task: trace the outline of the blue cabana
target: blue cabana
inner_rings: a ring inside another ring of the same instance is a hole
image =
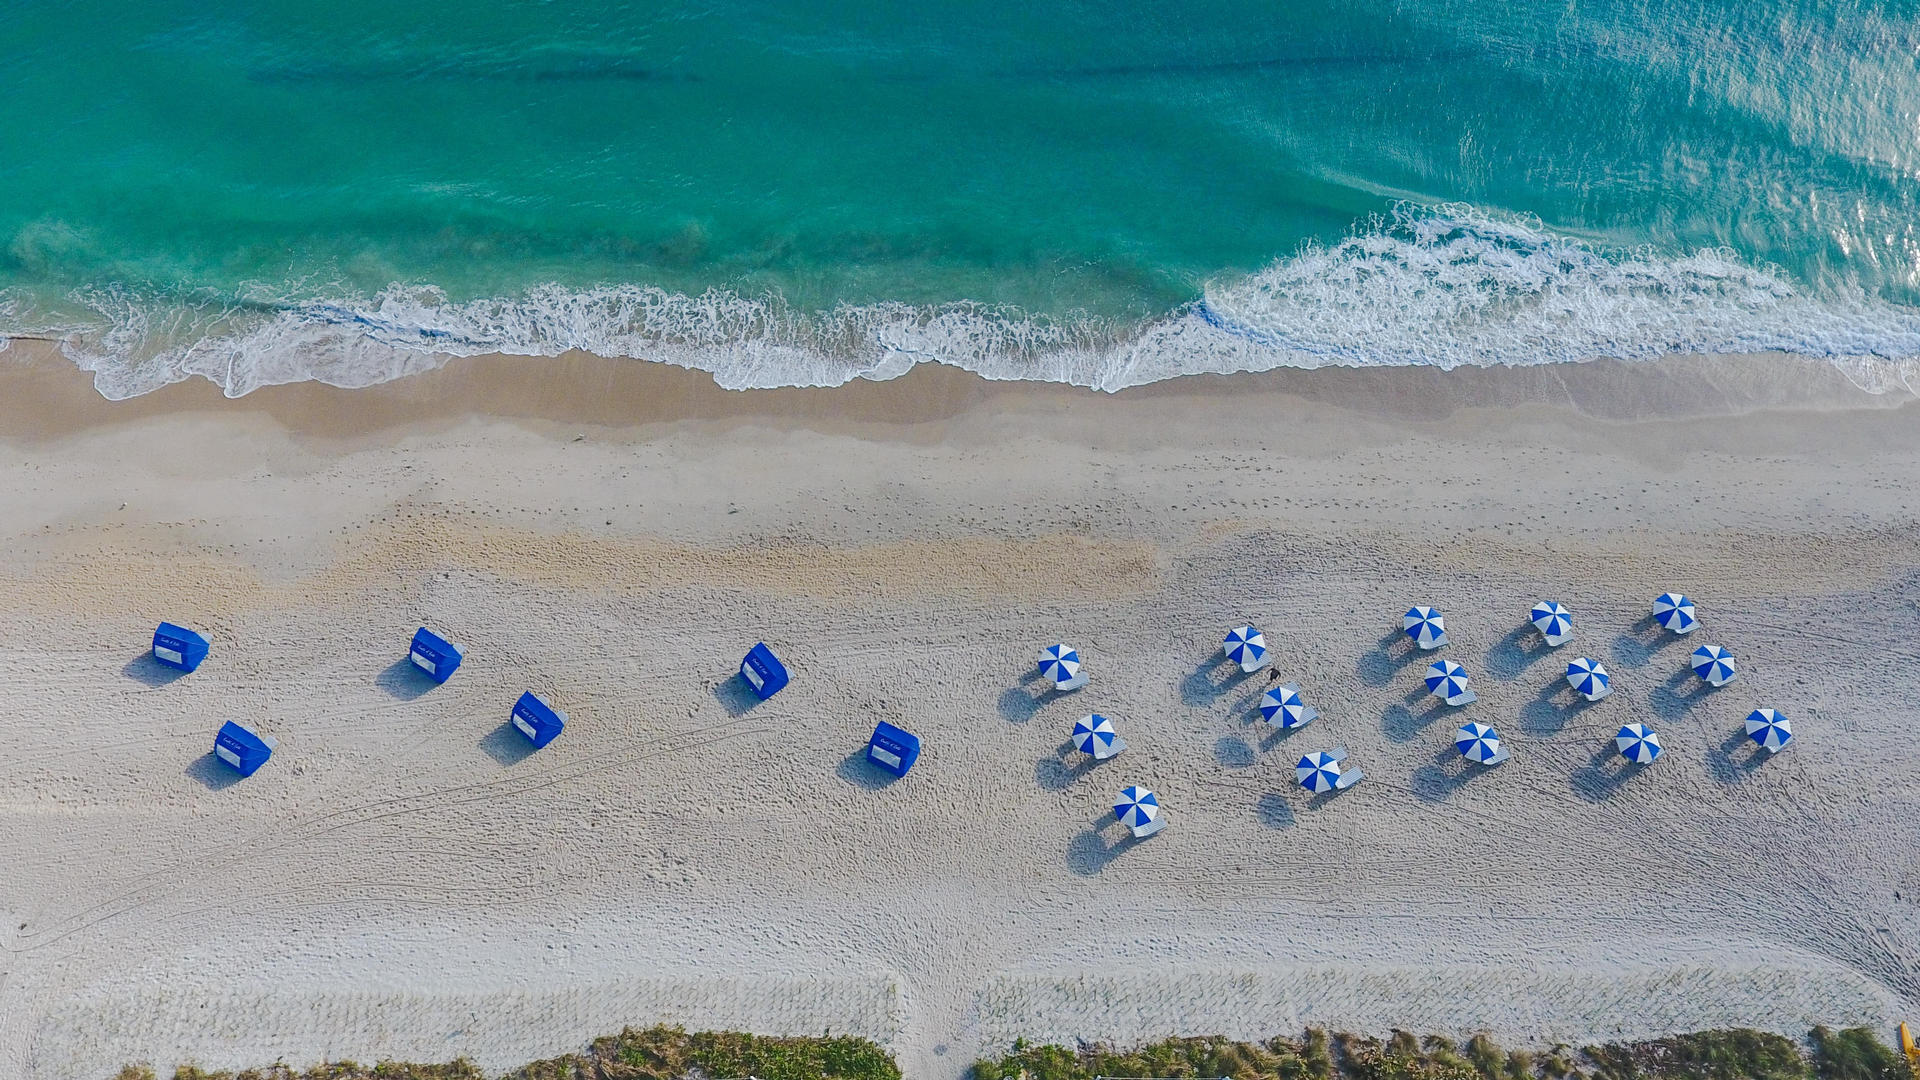
[[[165,621],[156,628],[152,643],[152,654],[157,662],[187,672],[193,672],[210,652],[210,641],[199,633]]]
[[[883,721],[878,723],[869,741],[866,755],[869,762],[898,777],[904,777],[916,762],[921,750],[920,740],[914,735]]]
[[[566,713],[555,709],[542,699],[530,691],[524,692],[514,707],[510,716],[511,723],[529,740],[536,749],[544,747],[553,741],[562,731],[567,717]]]
[[[461,664],[464,654],[462,648],[421,626],[412,638],[409,653],[410,661],[437,682],[444,683]]]
[[[760,700],[766,700],[789,684],[790,678],[787,668],[772,652],[765,642],[756,644],[746,655],[739,668],[739,675],[749,686]]]
[[[250,776],[266,763],[277,746],[277,739],[261,735],[236,722],[230,721],[224,724],[217,734],[214,750],[216,756],[243,776]]]

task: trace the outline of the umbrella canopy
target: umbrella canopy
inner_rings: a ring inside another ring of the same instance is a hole
[[[1766,752],[1773,753],[1785,748],[1793,738],[1790,721],[1785,716],[1770,708],[1755,709],[1746,719],[1745,728],[1747,735]]]
[[[1567,681],[1577,692],[1590,701],[1596,701],[1610,693],[1610,678],[1603,665],[1589,658],[1579,657],[1567,665],[1565,677]]]
[[[1677,635],[1688,634],[1697,627],[1693,601],[1681,594],[1669,592],[1661,595],[1654,600],[1653,616],[1662,627]]]
[[[1129,786],[1121,792],[1113,807],[1116,819],[1128,827],[1137,829],[1152,823],[1159,815],[1159,804],[1156,795],[1150,790],[1143,787]]]
[[[1718,687],[1736,679],[1737,669],[1732,654],[1723,648],[1713,645],[1705,645],[1695,649],[1691,655],[1691,666],[1695,674],[1713,686]]]
[[[1431,693],[1442,698],[1450,706],[1464,705],[1475,700],[1475,695],[1468,687],[1469,678],[1462,666],[1450,660],[1439,660],[1429,666],[1425,679],[1425,685]]]
[[[1118,735],[1111,721],[1107,718],[1098,714],[1090,714],[1074,723],[1071,736],[1073,745],[1082,752],[1100,759],[1111,755],[1118,740]]]
[[[1342,772],[1340,758],[1329,752],[1320,752],[1303,756],[1296,765],[1296,776],[1301,787],[1310,792],[1321,793],[1336,790]]]
[[[1230,631],[1224,639],[1223,650],[1229,659],[1247,671],[1255,670],[1266,662],[1268,651],[1261,631],[1250,625],[1243,625]]]
[[[1437,609],[1424,606],[1416,606],[1408,610],[1403,618],[1403,628],[1408,637],[1422,650],[1431,649],[1447,644],[1443,617]]]
[[[1532,625],[1540,631],[1549,646],[1557,646],[1572,638],[1572,617],[1567,608],[1555,601],[1542,601],[1533,606],[1530,613]]]
[[[1054,682],[1056,686],[1063,686],[1073,681],[1078,675],[1080,668],[1080,659],[1075,648],[1064,643],[1051,646],[1041,651],[1038,665],[1042,676]]]
[[[1318,716],[1317,710],[1304,704],[1299,695],[1297,685],[1286,684],[1279,687],[1267,690],[1262,696],[1259,708],[1260,715],[1270,723],[1287,730],[1298,728],[1310,722]]]
[[[1656,733],[1643,724],[1629,724],[1621,727],[1614,740],[1621,756],[1636,764],[1652,763],[1662,752],[1662,746]]]
[[[1469,722],[1457,729],[1454,744],[1464,758],[1482,764],[1493,764],[1504,757],[1500,738],[1496,730],[1490,726]]]

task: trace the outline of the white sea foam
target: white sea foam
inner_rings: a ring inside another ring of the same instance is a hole
[[[234,397],[266,385],[311,379],[345,387],[367,386],[435,367],[451,358],[492,352],[549,357],[571,349],[675,364],[710,372],[722,387],[833,386],[858,378],[890,379],[925,361],[952,364],[991,378],[1062,382],[1113,391],[1191,373],[1376,365],[1522,365],[1607,358],[1638,360],[1676,353],[1787,352],[1828,359],[1869,390],[1920,389],[1920,311],[1849,291],[1814,297],[1773,268],[1745,264],[1729,251],[1703,250],[1680,256],[1604,251],[1526,222],[1450,207],[1404,207],[1331,246],[1310,246],[1257,272],[1209,282],[1198,301],[1144,323],[1118,324],[1087,316],[1045,317],[974,303],[845,305],[825,311],[798,310],[778,299],[717,291],[691,296],[644,285],[533,289],[519,297],[453,302],[432,286],[394,285],[372,298],[324,300],[260,296],[197,304],[107,289],[74,297],[98,317],[94,326],[62,326],[63,347],[108,398],[127,398],[191,376],[208,378]]]

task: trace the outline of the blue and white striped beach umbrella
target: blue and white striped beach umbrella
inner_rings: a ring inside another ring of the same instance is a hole
[[[1342,773],[1340,758],[1328,751],[1304,755],[1296,765],[1296,777],[1301,787],[1310,792],[1321,793],[1335,790]]]
[[[1656,733],[1643,724],[1628,724],[1621,728],[1615,738],[1616,747],[1621,756],[1636,764],[1652,763],[1662,752],[1662,746]]]
[[[1075,722],[1072,731],[1072,743],[1080,751],[1098,758],[1110,757],[1119,738],[1110,719],[1098,714],[1090,714]]]
[[[1080,670],[1080,659],[1074,647],[1063,643],[1043,649],[1040,654],[1039,669],[1042,676],[1054,682],[1057,687],[1063,687],[1075,680]]]
[[[1565,677],[1567,681],[1577,692],[1590,701],[1597,701],[1610,693],[1610,678],[1602,664],[1587,657],[1579,657],[1567,665]]]
[[[1668,592],[1661,595],[1654,600],[1653,616],[1662,627],[1677,635],[1683,635],[1691,632],[1698,626],[1693,602],[1684,595]]]
[[[1304,726],[1318,716],[1317,710],[1304,704],[1294,683],[1267,690],[1263,695],[1259,707],[1260,714],[1268,722],[1283,729],[1290,730]]]
[[[1533,606],[1530,613],[1532,625],[1540,631],[1549,646],[1557,646],[1572,638],[1573,621],[1569,610],[1557,601],[1542,601]]]
[[[1158,817],[1160,809],[1157,797],[1152,791],[1143,787],[1129,786],[1121,792],[1113,808],[1116,819],[1130,828],[1138,829],[1151,823]]]
[[[1249,672],[1255,670],[1266,662],[1268,651],[1261,631],[1250,625],[1244,625],[1229,631],[1223,642],[1223,650],[1229,659]]]
[[[1447,642],[1442,613],[1431,607],[1417,606],[1409,609],[1403,618],[1403,628],[1408,637],[1422,650],[1438,648]]]
[[[1428,669],[1424,682],[1430,693],[1442,698],[1448,706],[1460,706],[1476,700],[1476,696],[1468,687],[1469,678],[1462,665],[1445,659],[1434,662]]]
[[[1732,654],[1723,648],[1715,645],[1704,645],[1695,649],[1691,655],[1691,666],[1694,673],[1714,687],[1722,686],[1736,678],[1737,670]]]
[[[1761,708],[1750,713],[1745,723],[1746,733],[1758,746],[1769,753],[1775,753],[1787,746],[1793,738],[1790,721],[1785,716],[1770,708]]]
[[[1482,764],[1492,764],[1504,759],[1500,737],[1493,727],[1469,721],[1457,729],[1454,744],[1461,755],[1471,761]]]

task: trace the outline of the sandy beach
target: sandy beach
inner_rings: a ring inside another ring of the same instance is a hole
[[[1327,371],[1184,378],[1114,395],[931,370],[832,390],[719,391],[703,375],[628,361],[477,359],[366,391],[279,386],[233,402],[196,383],[111,405],[60,358],[20,345],[0,356],[0,893],[0,1076],[98,1078],[133,1060],[225,1067],[327,1058],[473,1059],[502,1069],[632,1023],[871,1036],[916,1080],[951,1080],[1013,1038],[1136,1040],[1183,1032],[1259,1037],[1307,1026],[1494,1034],[1511,1043],[1632,1037],[1737,1023],[1781,1032],[1920,1016],[1920,791],[1912,709],[1920,687],[1920,403],[1858,392],[1826,365],[1768,357],[1482,371]],[[1323,718],[1286,736],[1256,721],[1264,674],[1241,678],[1220,659],[1221,634],[1249,619]],[[1436,707],[1397,620],[1412,603],[1438,605],[1480,700],[1462,711]],[[170,679],[144,653],[161,618],[207,630],[214,653],[197,673]],[[222,720],[243,719],[281,740],[267,767],[239,781],[209,754]],[[909,777],[886,784],[858,756],[881,718],[921,735],[927,751]],[[1339,744],[1368,775],[1353,791],[1312,798],[1293,784],[1294,759]],[[402,653],[422,623],[468,646],[467,664],[443,687],[413,678]],[[1148,842],[1125,843],[1108,807],[1129,783],[1157,790],[1172,824]],[[531,754],[504,720],[527,688],[571,713],[560,740]],[[791,688],[750,708],[731,672],[760,639],[794,668]],[[1064,746],[1071,722],[1094,710],[1116,720],[1132,749],[1094,767]],[[1033,677],[1035,651],[1058,640],[1081,649],[1091,685],[1056,696]],[[1450,745],[1465,718],[1499,726],[1514,760],[1473,773]],[[1763,761],[1739,729],[1760,705],[1791,715],[1797,744]],[[1672,588],[1696,599],[1703,628],[1683,643],[1649,623],[1651,598]],[[1524,621],[1538,599],[1560,599],[1579,619],[1574,643],[1550,653]],[[1578,704],[1559,674],[1573,654],[1604,660],[1616,681],[1607,701]],[[1624,769],[1610,735],[1628,721],[1657,727],[1668,753],[1646,770]],[[1739,657],[1739,680],[1711,692],[1685,668],[1689,649],[1711,642]]]

